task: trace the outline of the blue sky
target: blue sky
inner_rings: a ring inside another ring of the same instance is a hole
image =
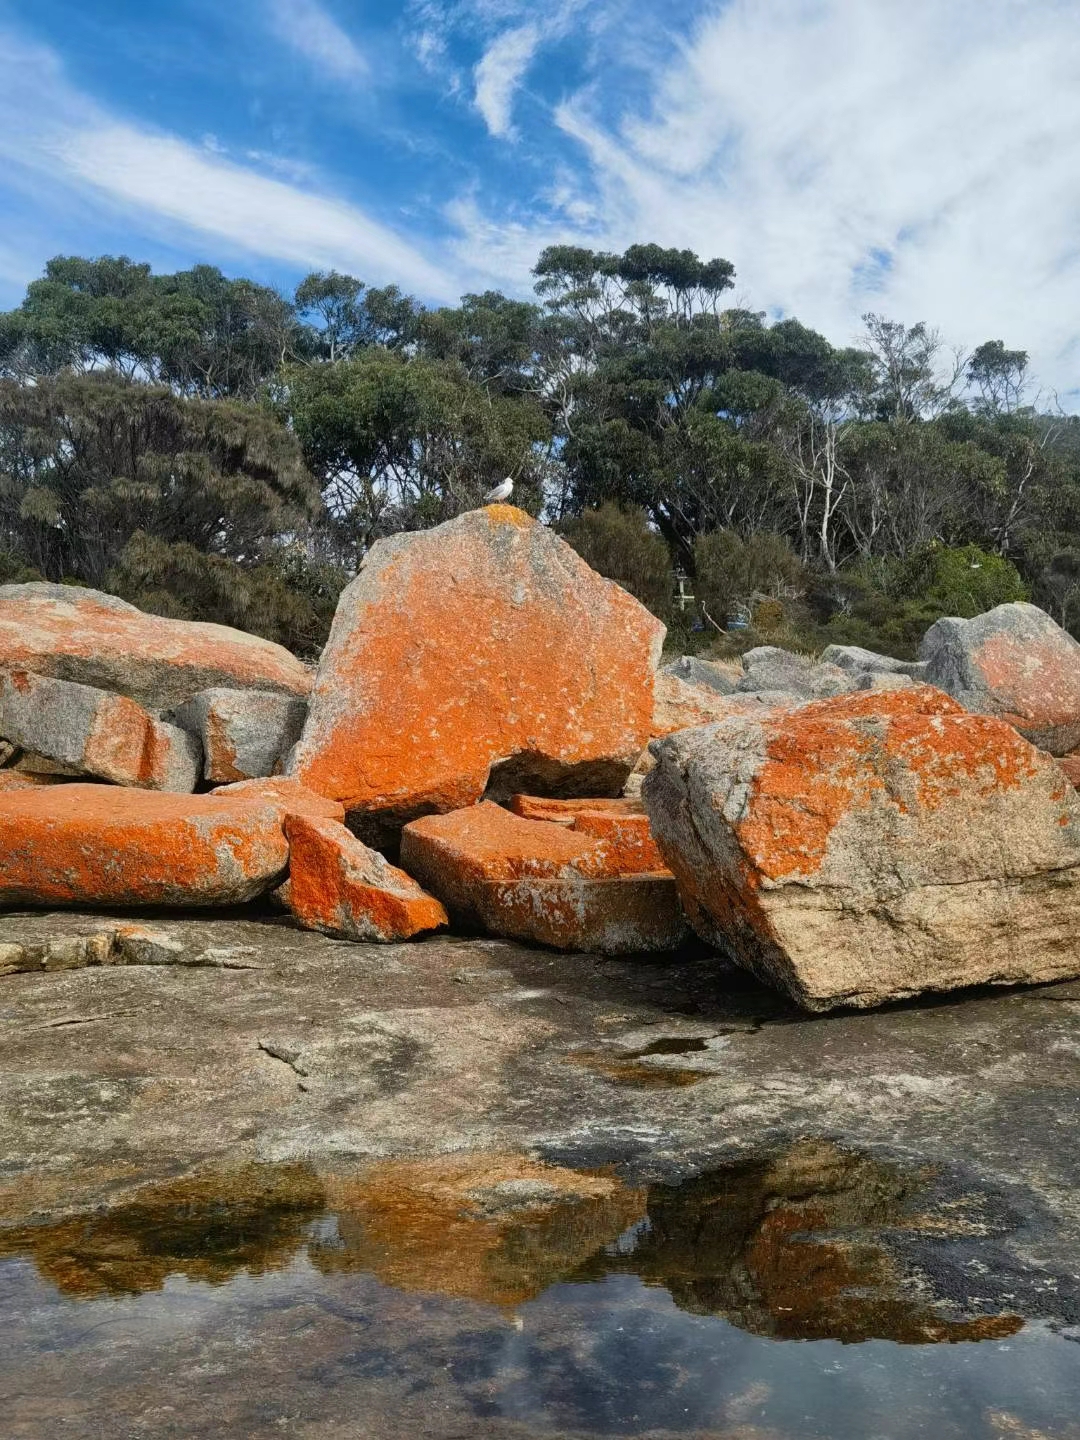
[[[203,260],[286,287],[311,268],[343,268],[374,284],[394,281],[432,303],[491,286],[524,293],[539,249],[560,239],[610,249],[647,239],[733,260],[738,276],[733,302],[801,318],[843,344],[855,339],[864,310],[938,326],[949,345],[969,348],[989,337],[1030,350],[1040,384],[1080,409],[1080,0],[450,0],[0,0],[0,306],[13,304],[52,253],[124,253],[167,269]]]

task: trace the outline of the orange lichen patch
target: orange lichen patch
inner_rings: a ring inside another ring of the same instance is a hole
[[[448,815],[426,817],[404,827],[401,853],[402,865],[454,913],[497,934],[534,940],[560,948],[619,953],[677,948],[687,933],[673,877],[668,871],[621,870],[620,851],[606,840],[556,823],[526,819],[486,802]]]
[[[220,714],[211,709],[207,716],[203,739],[205,754],[204,762],[207,775],[226,783],[241,783],[249,777],[237,766],[237,756],[228,725]]]
[[[0,652],[6,665],[21,666],[36,673],[98,686],[127,695],[150,707],[168,709],[213,684],[270,689],[305,696],[312,679],[303,664],[282,647],[258,637],[220,625],[182,621],[146,614],[118,599],[91,590],[42,584],[0,586]]]
[[[1043,643],[1002,630],[988,636],[974,653],[972,660],[998,704],[1000,716],[1020,728],[1033,725],[1043,728],[1075,721],[1080,711],[1080,668],[1074,655],[1058,644]]]
[[[399,1289],[476,1300],[503,1307],[522,1304],[573,1272],[579,1265],[645,1215],[645,1191],[627,1187],[615,1177],[588,1174],[535,1162],[521,1155],[495,1153],[385,1162],[353,1180],[323,1176],[329,1205],[338,1215],[338,1244],[331,1248],[309,1247],[309,1257],[322,1271],[372,1271],[384,1283]]]
[[[276,807],[283,821],[286,816],[299,816],[314,820],[344,821],[345,813],[344,806],[309,789],[297,781],[287,777],[267,777],[240,781],[217,787],[210,792],[213,796],[249,803],[267,804]]]
[[[882,798],[903,815],[915,809],[932,810],[966,792],[980,797],[1019,786],[1039,769],[1038,753],[1004,721],[966,713],[954,700],[928,686],[904,690],[842,696],[808,705],[789,715],[762,722],[767,744],[765,761],[756,774],[745,818],[734,825],[741,844],[759,874],[772,881],[815,873],[824,858],[831,833],[846,814]]]
[[[666,867],[650,831],[648,817],[641,802],[632,798],[589,800],[552,800],[520,795],[508,801],[508,807],[515,815],[562,825],[579,834],[591,836],[604,842],[604,862],[613,874],[624,875],[665,871]]]
[[[658,738],[685,729],[718,722],[736,714],[763,713],[782,708],[790,708],[800,702],[793,696],[782,699],[776,695],[736,694],[727,696],[690,684],[668,671],[659,671],[655,678],[654,705],[651,737]]]
[[[226,904],[247,901],[271,886],[286,869],[287,847],[278,810],[272,804],[74,783],[42,790],[10,792],[0,796],[0,904],[87,904],[124,906]]]
[[[333,820],[313,819],[294,814],[285,821],[290,850],[289,882],[286,893],[287,904],[301,926],[359,941],[400,941],[447,924],[447,914],[440,902],[424,892],[410,877],[356,839],[343,825]]]
[[[176,731],[162,724],[128,697],[103,693],[84,751],[83,766],[87,772],[118,784],[153,789],[170,789],[175,767]]]
[[[506,504],[492,504],[485,507],[484,511],[492,527],[509,525],[523,530],[536,523],[532,516],[517,507]]]
[[[439,528],[377,544],[340,602],[333,632],[323,655],[293,773],[312,788],[343,801],[350,812],[408,817],[463,807],[481,798],[493,767],[519,764],[550,786],[618,790],[651,732],[653,674],[663,628],[634,598],[594,573],[553,533],[513,507],[492,507],[508,521],[493,527],[487,511],[472,512]]]

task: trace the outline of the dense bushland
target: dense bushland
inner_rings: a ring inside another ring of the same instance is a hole
[[[640,244],[620,256],[558,245],[538,258],[535,303],[492,292],[464,297],[460,306],[428,310],[393,287],[374,289],[340,273],[308,275],[291,298],[206,266],[166,276],[123,258],[55,258],[17,309],[0,315],[0,579],[46,578],[108,588],[151,610],[242,625],[310,653],[322,643],[338,591],[374,539],[396,530],[431,526],[477,504],[485,489],[512,474],[516,501],[556,526],[592,564],[627,587],[673,626],[675,641],[737,647],[769,634],[812,649],[837,638],[909,653],[932,619],[1030,595],[1070,628],[1080,628],[1080,423],[1031,386],[1026,353],[989,340],[968,354],[947,353],[934,330],[867,315],[859,344],[840,348],[798,322],[724,305],[735,276],[730,263]],[[748,621],[750,630],[727,634],[729,616]]]

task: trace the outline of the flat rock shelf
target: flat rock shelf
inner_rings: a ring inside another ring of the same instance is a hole
[[[59,913],[5,915],[0,931],[0,1207],[0,1382],[6,1437],[264,1437],[689,1436],[697,1440],[863,1440],[868,1435],[1077,1440],[1080,1409],[1080,982],[925,999],[874,1011],[808,1016],[740,971],[718,977],[716,957],[609,960],[486,940],[437,937],[407,945],[347,945],[274,919]]]

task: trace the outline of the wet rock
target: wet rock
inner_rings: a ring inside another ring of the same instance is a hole
[[[670,950],[682,943],[689,931],[680,910],[673,877],[667,872],[622,872],[619,859],[620,846],[560,824],[525,819],[487,802],[443,816],[431,816],[413,822],[402,832],[401,865],[465,924],[482,926],[494,934],[537,941],[559,948],[614,954]]]
[[[648,816],[640,800],[631,798],[562,800],[519,795],[511,798],[507,806],[510,812],[524,818],[562,825],[573,832],[603,840],[613,872],[621,874],[644,873],[666,870],[666,866],[651,835]]]
[[[734,693],[737,678],[731,675],[719,665],[701,659],[695,656],[684,655],[662,667],[658,674],[672,676],[686,684],[702,689],[711,690],[722,695]]]
[[[519,509],[495,505],[468,513],[433,530],[393,536],[374,545],[341,600],[316,679],[309,715],[290,770],[302,783],[344,803],[352,818],[373,817],[397,824],[424,813],[452,811],[489,793],[618,794],[651,731],[654,676],[664,627],[619,586],[596,575],[563,541]]]
[[[970,712],[997,716],[1015,726],[1032,743],[1060,757],[1080,747],[1080,644],[1038,607],[1018,602],[1002,605],[973,619],[946,618],[936,622],[925,635],[918,655],[926,664],[925,679],[954,697]]]
[[[872,1005],[926,991],[969,985],[1047,981],[1080,974],[1075,932],[1080,896],[1080,801],[1057,766],[999,719],[970,715],[939,691],[922,686],[909,691],[841,697],[779,716],[735,719],[654,742],[657,765],[642,790],[657,845],[675,873],[688,914],[698,932],[810,1010]]]
[[[261,690],[241,690],[218,687],[201,691],[171,716],[176,723],[199,738],[203,754],[203,778],[218,784],[275,775],[283,768],[284,759],[298,739],[307,713],[306,701],[302,698]]]
[[[858,646],[833,644],[826,647],[820,656],[821,661],[858,674],[895,674],[908,676],[914,679],[923,679],[925,675],[925,662],[899,660]]]
[[[155,717],[131,699],[86,685],[44,677],[19,669],[0,671],[0,730],[10,742],[73,773],[93,776],[119,785],[185,793],[193,791],[202,765],[199,741],[184,730]]]
[[[333,820],[313,819],[294,814],[285,821],[290,850],[289,881],[283,898],[301,926],[354,941],[401,941],[449,923],[444,907],[405,874],[358,840],[341,824]]]
[[[310,674],[303,664],[282,647],[254,635],[220,625],[182,621],[147,614],[117,598],[86,588],[37,583],[0,586],[0,664],[123,694],[152,710],[165,711],[180,706],[201,690],[214,686],[265,689],[304,697],[310,688]]]
[[[45,789],[0,794],[0,905],[201,906],[245,903],[268,889],[284,875],[288,854],[279,807],[265,801],[203,795],[178,795],[77,783]]]

